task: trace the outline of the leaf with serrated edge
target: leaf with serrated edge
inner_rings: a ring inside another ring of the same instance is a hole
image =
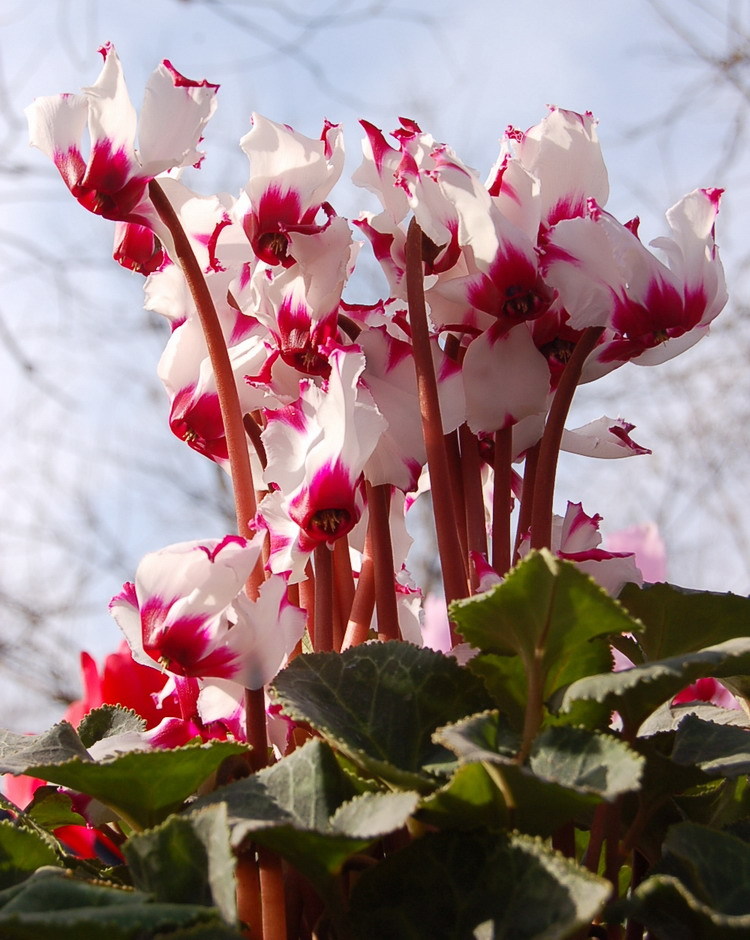
[[[87,712],[78,727],[77,731],[80,738],[85,747],[89,748],[102,739],[121,734],[144,731],[146,727],[146,721],[138,715],[131,709],[113,705],[105,705]]]
[[[313,739],[276,764],[250,777],[225,786],[196,801],[194,808],[200,809],[220,801],[227,803],[232,845],[238,846],[247,838],[273,849],[305,874],[329,901],[336,900],[333,879],[350,856],[367,848],[375,839],[404,825],[418,804],[418,794],[412,792],[355,794],[353,786],[328,745],[319,739]]]
[[[746,936],[750,926],[750,845],[735,836],[690,822],[682,822],[670,828],[664,843],[664,859],[659,865],[660,872],[640,884],[628,906],[630,913],[665,940],[677,940],[687,936],[703,937]]]
[[[149,893],[158,901],[165,902],[201,904],[218,907],[227,923],[236,922],[236,909],[234,879],[235,858],[230,847],[226,805],[220,803],[189,814],[171,816],[158,827],[133,836],[128,840],[123,849],[136,888]]]
[[[20,822],[26,819],[30,820],[33,824],[45,830],[51,831],[61,826],[74,825],[86,825],[86,820],[72,809],[72,799],[69,794],[61,792],[56,788],[44,786],[37,789],[31,803],[26,807],[25,816],[21,818]]]
[[[37,735],[23,735],[0,729],[0,773],[27,774],[32,767],[44,765],[59,764],[74,758],[91,761],[91,758],[76,732],[68,722],[63,721],[47,731]]]
[[[519,654],[528,672],[533,663],[542,669],[544,698],[577,679],[602,671],[612,664],[606,637],[641,630],[640,624],[631,618],[602,588],[570,562],[559,559],[545,549],[531,553],[509,573],[505,580],[485,593],[452,603],[449,611],[466,640],[484,652],[504,655]]]
[[[532,747],[527,767],[521,768],[543,781],[554,783],[581,793],[592,793],[610,801],[623,793],[638,789],[644,762],[643,758],[624,743],[611,735],[593,732],[586,729],[561,726],[548,728],[536,739]],[[505,726],[498,712],[487,712],[438,730],[435,737],[456,753],[462,762],[481,761],[503,764],[514,762],[519,738]]]
[[[567,937],[588,923],[601,911],[612,886],[577,866],[532,837],[473,831],[429,833],[360,876],[351,895],[351,919],[357,940],[381,940],[385,937],[472,937],[474,929],[492,920],[496,936],[540,938]]]
[[[23,881],[34,871],[41,866],[59,864],[57,854],[47,842],[32,832],[18,828],[10,821],[0,820],[0,889],[4,889]]]
[[[137,829],[153,826],[179,807],[220,764],[228,755],[243,753],[247,750],[246,745],[219,740],[200,745],[190,745],[167,750],[135,751],[97,762],[76,759],[59,764],[28,767],[28,773],[53,783],[71,788],[93,797],[113,809]]]
[[[617,599],[635,617],[644,624],[645,630],[638,640],[647,660],[661,660],[723,643],[728,640],[747,636],[750,619],[750,598],[724,593],[692,590],[664,583],[646,584],[641,588],[634,584],[627,584]]]
[[[435,779],[423,768],[445,762],[446,751],[431,741],[432,732],[439,726],[489,706],[491,702],[481,682],[452,658],[402,642],[366,643],[341,653],[321,653],[298,656],[277,677],[274,684],[276,697],[289,717],[309,723],[338,749],[369,774],[401,787],[428,791],[434,787]]]
[[[682,765],[699,766],[705,773],[732,778],[750,773],[750,729],[703,720],[695,715],[687,715],[681,723],[676,733],[671,759],[676,763]]]
[[[561,691],[550,704],[551,709],[564,712],[570,709],[577,700],[595,700],[619,712],[626,728],[635,732],[653,711],[696,679],[705,676],[720,677],[750,670],[750,637],[741,637],[698,651],[612,673],[593,675],[576,681]]]
[[[340,806],[329,821],[331,830],[351,838],[376,839],[403,826],[408,818],[413,814],[419,801],[419,795],[412,791],[367,793],[358,796]]]

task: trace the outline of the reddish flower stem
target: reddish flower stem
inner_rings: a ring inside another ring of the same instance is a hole
[[[460,455],[466,516],[467,544],[469,552],[475,552],[487,556],[487,531],[481,472],[481,464],[477,439],[465,423],[459,429]],[[476,589],[478,582],[474,566],[469,564],[472,590]]]
[[[257,510],[254,486],[243,418],[229,355],[214,302],[189,240],[166,194],[157,181],[153,179],[149,184],[149,196],[161,220],[169,230],[174,242],[175,252],[194,301],[203,332],[214,375],[227,445],[234,495],[238,533],[248,539],[254,534],[251,525]],[[251,578],[249,596],[254,599],[262,579],[262,570],[259,578]]]
[[[375,603],[377,612],[378,634],[381,640],[399,639],[398,612],[394,583],[395,578],[389,516],[390,504],[390,487],[386,485],[371,486],[368,482],[367,487],[368,508],[370,515],[370,530],[372,534],[372,551],[374,562],[375,592]]]
[[[256,422],[252,415],[248,413],[243,415],[243,424],[246,432],[252,443],[262,467],[265,471],[267,464],[267,457],[264,445],[260,436],[262,429]]]
[[[355,592],[355,588],[350,556],[348,536],[343,536],[334,543],[333,559],[334,573],[334,583],[337,606],[341,613],[341,619],[345,624],[349,619]],[[334,648],[340,648],[344,636],[341,636]]]
[[[299,584],[299,589],[300,605],[306,612],[306,621],[307,629],[311,646],[315,649],[316,637],[315,604],[315,576],[311,562],[308,560],[305,571],[306,579]]]
[[[266,726],[266,713],[264,689],[262,688],[256,690],[245,689],[244,697],[246,730],[247,740],[252,748],[248,755],[248,761],[252,771],[254,772],[268,765],[268,744]]]
[[[315,652],[325,652],[333,650],[333,568],[332,553],[327,544],[323,543],[315,547],[314,554],[315,576],[315,627],[314,648]]]
[[[511,522],[512,500],[511,494],[512,476],[512,426],[496,431],[494,437],[494,456],[493,460],[494,480],[492,518],[492,565],[497,574],[504,576],[511,567]]]
[[[370,519],[366,536],[361,566],[350,615],[342,645],[342,650],[366,642],[369,636],[370,626],[375,605],[375,566],[372,547],[372,520]]]
[[[226,440],[235,505],[237,530],[240,535],[249,538],[254,534],[251,525],[257,510],[254,484],[242,412],[228,350],[214,302],[189,240],[168,197],[156,180],[149,182],[149,196],[160,218],[172,235],[176,254],[196,307],[213,371]],[[264,702],[262,709],[262,721],[257,713],[261,710],[257,700],[257,693],[252,690],[245,690],[247,742],[252,746],[251,763],[255,763],[261,758],[266,763],[267,745]],[[263,580],[263,567],[259,561],[246,584],[246,592],[251,599],[257,599],[260,585]]]
[[[456,533],[459,541],[464,571],[464,578],[468,583],[470,567],[468,555],[468,540],[465,497],[463,487],[463,475],[459,445],[458,432],[454,431],[444,437],[453,497],[453,503],[456,514]]]
[[[539,441],[526,452],[524,467],[524,474],[516,535],[514,545],[513,559],[514,563],[518,560],[518,550],[522,540],[529,530],[531,523],[536,473],[539,451]]]
[[[332,650],[337,651],[341,649],[343,643],[346,630],[346,625],[348,621],[348,611],[344,612],[342,605],[342,599],[339,594],[336,583],[336,574],[335,555],[332,559],[333,567],[332,573],[333,593],[333,604],[332,611],[333,615],[332,626]]]
[[[265,940],[263,933],[262,912],[258,863],[254,851],[250,849],[241,853],[238,857],[235,872],[237,903],[237,914],[239,921],[247,925],[242,934],[249,940]]]
[[[595,809],[589,837],[589,841],[584,855],[583,862],[584,866],[590,871],[597,875],[600,864],[601,852],[605,837],[606,811],[607,803],[601,803]]]
[[[258,856],[262,905],[263,940],[287,940],[285,895],[282,864],[279,855],[260,845],[258,849]]]
[[[422,232],[415,218],[411,220],[406,243],[406,268],[407,290],[414,356],[423,433],[430,477],[437,538],[445,595],[448,602],[465,597],[468,592],[457,534],[456,515],[454,506],[435,375],[430,343],[424,292],[424,281],[422,251]],[[452,639],[455,643],[457,638],[451,626]]]
[[[556,472],[564,424],[586,359],[596,345],[604,327],[588,327],[584,331],[562,373],[554,396],[540,444],[538,465],[534,490],[531,523],[531,548],[536,549],[551,546],[552,513]]]

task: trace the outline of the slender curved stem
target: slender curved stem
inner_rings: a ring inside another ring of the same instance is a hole
[[[149,183],[149,195],[160,218],[172,235],[176,255],[193,298],[204,335],[214,375],[227,445],[234,495],[238,533],[246,538],[253,535],[250,525],[256,514],[256,499],[243,416],[229,355],[214,302],[189,240],[172,205],[163,189],[155,179]]]
[[[366,642],[369,637],[369,631],[375,604],[375,567],[372,544],[372,519],[370,518],[364,546],[361,566],[348,623],[342,645],[342,650]]]
[[[333,556],[332,551],[326,543],[320,543],[314,550],[315,580],[315,625],[314,648],[316,652],[327,652],[333,650]]]
[[[496,430],[494,438],[494,459],[493,463],[494,475],[492,529],[492,565],[497,574],[504,576],[511,567],[511,518],[512,452],[512,427]]]
[[[430,344],[423,284],[422,233],[416,219],[411,219],[406,244],[406,271],[409,312],[423,432],[431,485],[438,546],[446,598],[448,602],[467,596],[468,590],[457,532],[456,517],[435,375]],[[452,627],[452,639],[456,640]]]
[[[262,906],[263,936],[264,940],[287,940],[284,881],[281,859],[277,854],[264,847],[260,846],[258,852]]]
[[[561,376],[555,393],[541,440],[534,492],[531,525],[531,547],[536,549],[550,546],[555,478],[564,425],[585,361],[598,342],[604,327],[587,327],[581,336]]]
[[[530,527],[531,523],[536,473],[539,451],[539,441],[526,452],[524,464],[524,472],[514,548],[513,558],[514,564],[518,559],[518,552],[520,544]]]
[[[459,427],[460,457],[466,517],[467,545],[469,553],[474,552],[487,556],[487,529],[481,471],[481,464],[477,438],[465,423]],[[472,590],[476,589],[478,582],[475,566],[469,563]]]
[[[389,517],[390,503],[390,488],[386,484],[375,486],[367,483],[367,494],[372,536],[372,549],[375,567],[375,595],[379,638],[383,640],[399,639],[398,613],[394,582],[395,576]]]

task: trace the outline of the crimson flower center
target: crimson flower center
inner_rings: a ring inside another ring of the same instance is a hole
[[[346,509],[340,508],[325,508],[317,511],[312,517],[310,521],[310,527],[322,532],[329,536],[335,535],[339,529],[347,525],[350,519],[350,514]]]

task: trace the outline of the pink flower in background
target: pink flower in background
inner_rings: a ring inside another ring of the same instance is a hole
[[[632,552],[635,556],[635,561],[643,576],[644,581],[651,583],[667,581],[667,564],[666,547],[657,527],[654,523],[644,523],[610,533],[605,536],[605,545],[608,550],[615,552]]]

